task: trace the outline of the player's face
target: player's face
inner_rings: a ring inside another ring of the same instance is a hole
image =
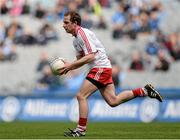
[[[70,21],[70,15],[66,16],[65,15],[63,22],[63,28],[67,31],[65,32],[69,33],[73,34],[75,30],[75,24]]]

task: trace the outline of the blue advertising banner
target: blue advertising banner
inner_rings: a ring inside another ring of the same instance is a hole
[[[156,100],[148,98],[137,98],[113,108],[108,105],[103,99],[89,98],[89,117],[90,121],[128,121],[141,122],[164,121],[172,122],[180,121],[180,99],[166,99],[161,103]],[[78,104],[76,99],[46,98],[40,97],[36,98],[26,97],[27,98],[10,96],[8,97],[0,97],[0,121],[4,121],[9,122],[16,120],[23,121],[78,121]]]

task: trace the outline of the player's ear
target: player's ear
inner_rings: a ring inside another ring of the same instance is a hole
[[[73,22],[77,25],[77,21]]]

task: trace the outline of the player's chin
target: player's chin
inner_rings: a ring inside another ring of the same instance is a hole
[[[65,29],[66,32],[69,33],[68,29]]]
[[[71,31],[70,30],[66,30],[67,33],[71,33]]]

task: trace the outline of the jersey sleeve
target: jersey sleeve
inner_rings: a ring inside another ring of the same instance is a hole
[[[95,46],[95,43],[92,41],[94,41],[93,38],[94,37],[93,33],[91,37],[90,34],[86,33],[82,29],[78,31],[78,40],[80,40],[80,44],[81,48],[84,53],[84,55],[90,54],[96,52],[97,52],[97,50]]]

